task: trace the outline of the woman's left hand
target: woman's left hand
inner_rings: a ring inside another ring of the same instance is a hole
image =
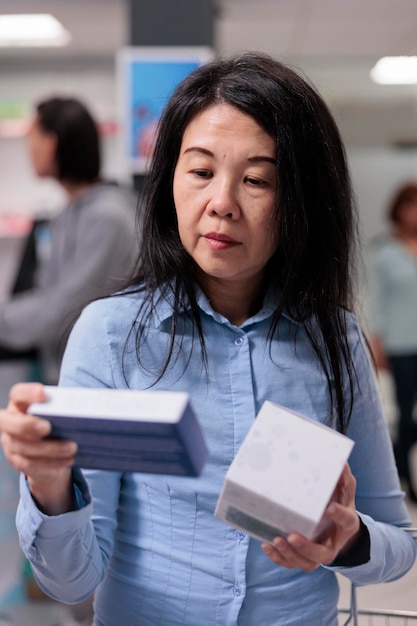
[[[327,565],[331,564],[338,555],[348,552],[360,535],[360,520],[355,507],[355,497],[356,481],[347,463],[338,482],[331,500],[325,511],[319,526],[323,530],[312,540],[308,540],[300,534],[292,533],[286,538],[278,536],[274,539],[273,544],[263,543],[262,547],[266,555],[278,565],[289,568],[297,568],[310,573],[322,564]]]

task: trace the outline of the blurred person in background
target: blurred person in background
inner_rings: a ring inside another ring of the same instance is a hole
[[[411,501],[417,502],[417,495],[413,479],[410,450],[417,441],[417,425],[412,417],[417,394],[417,182],[410,182],[403,185],[396,191],[389,204],[387,215],[390,227],[389,232],[374,241],[371,250],[371,279],[370,284],[371,300],[370,309],[371,345],[376,364],[379,369],[389,370],[392,376],[398,410],[397,433],[394,449],[399,473],[404,483]]]
[[[40,378],[45,383],[56,384],[66,336],[77,312],[86,302],[111,289],[116,283],[130,274],[137,247],[134,222],[134,197],[129,191],[104,181],[100,174],[100,145],[97,125],[91,114],[81,102],[72,98],[53,97],[37,104],[35,117],[28,134],[28,147],[35,172],[40,177],[51,177],[61,185],[68,196],[68,205],[51,223],[47,230],[44,223],[37,233],[40,249],[33,287],[15,295],[0,307],[0,350],[7,356],[8,351],[16,355],[36,347],[40,355]]]
[[[48,223],[35,220],[33,231],[28,239],[14,293],[0,308],[0,360],[6,365],[19,358],[28,359],[38,358],[36,370],[37,377],[44,383],[56,384],[65,343],[72,323],[84,304],[102,293],[111,291],[115,283],[130,275],[136,254],[137,242],[135,231],[135,202],[133,194],[128,190],[103,180],[100,173],[101,163],[99,134],[97,124],[83,103],[73,98],[65,97],[53,97],[39,103],[28,134],[28,148],[34,170],[39,177],[51,177],[61,185],[68,197],[68,204],[58,216]],[[14,527],[14,519],[18,489],[18,475],[10,476],[11,468],[4,460],[0,449],[0,465],[4,481],[8,475],[8,500],[1,509],[0,533]],[[89,605],[73,609],[73,616],[91,622]],[[29,579],[28,594],[37,596]],[[10,532],[5,539],[10,545]]]

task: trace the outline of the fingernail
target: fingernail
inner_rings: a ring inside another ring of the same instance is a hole
[[[62,452],[68,454],[72,455],[76,454],[78,446],[75,442],[69,441],[71,442],[65,442],[61,444],[61,448]]]
[[[278,538],[273,540],[273,545],[279,550],[283,552],[287,550],[287,543],[282,538]]]
[[[40,419],[38,419],[35,425],[35,427],[38,433],[44,436],[50,433],[51,427],[50,422],[46,420]]]
[[[291,545],[295,548],[299,548],[303,545],[303,541],[298,537],[292,538],[291,536],[288,540]]]

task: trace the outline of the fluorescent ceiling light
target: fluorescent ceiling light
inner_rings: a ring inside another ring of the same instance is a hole
[[[9,14],[7,15],[0,15],[0,46],[5,47],[22,47],[65,46],[71,40],[71,36],[69,32],[65,30],[61,23],[51,15],[47,14]]]
[[[372,69],[370,74],[373,81],[380,84],[394,84],[398,85],[403,84],[417,84],[417,56],[398,56],[396,57],[384,57],[378,60],[378,61]]]

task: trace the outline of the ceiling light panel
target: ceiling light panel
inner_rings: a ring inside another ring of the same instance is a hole
[[[49,14],[8,14],[6,15],[0,15],[0,46],[5,47],[33,47],[64,46],[68,44],[71,39],[71,35],[56,18]]]
[[[370,73],[372,80],[378,84],[391,85],[404,85],[417,84],[417,56],[389,56],[380,58],[372,69]]]

